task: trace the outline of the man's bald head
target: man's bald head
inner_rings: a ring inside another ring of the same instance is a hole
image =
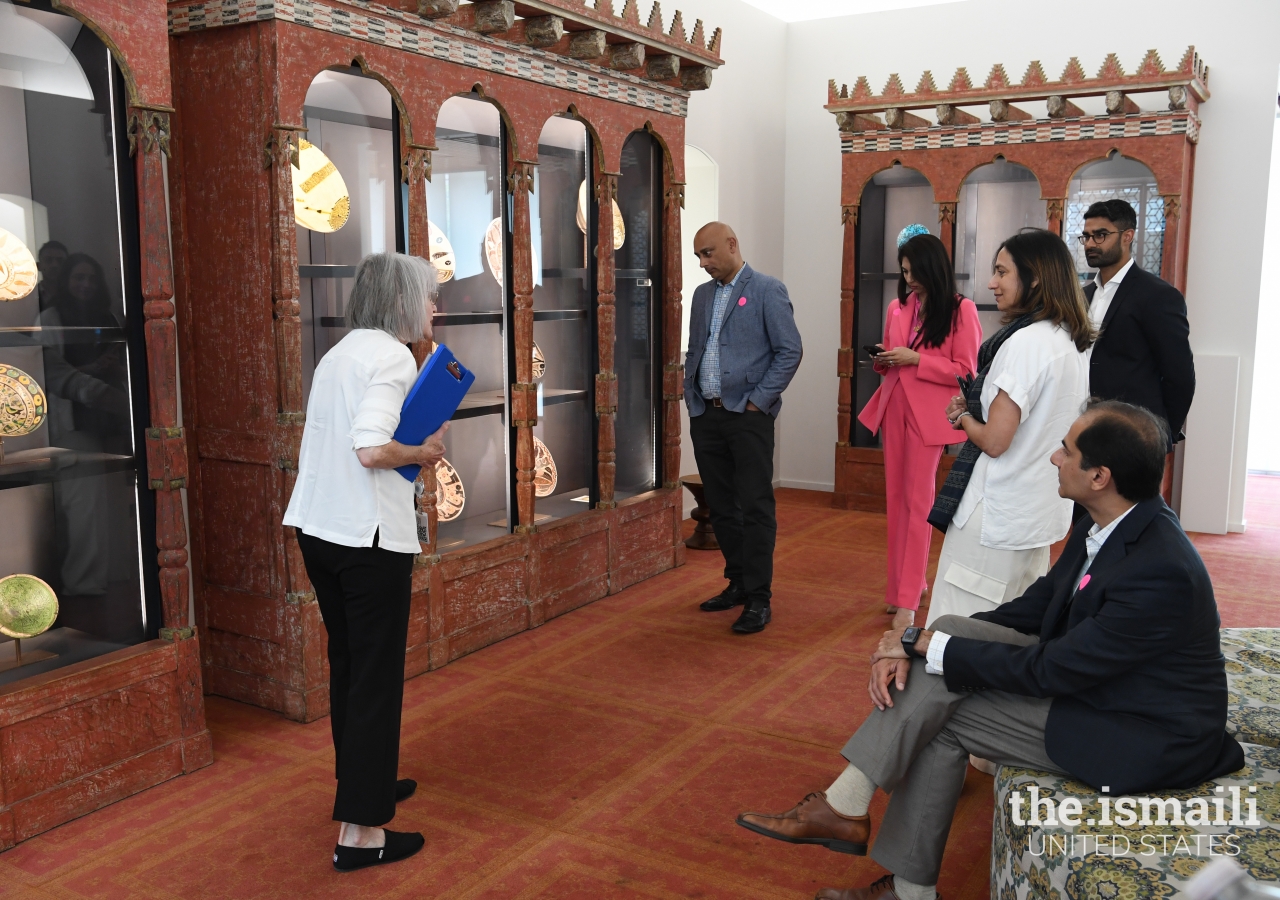
[[[694,249],[700,265],[712,278],[724,282],[732,279],[743,265],[743,261],[737,236],[730,226],[722,222],[711,222],[699,229],[694,238]]]

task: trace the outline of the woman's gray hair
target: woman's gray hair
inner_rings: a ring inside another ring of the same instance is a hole
[[[347,314],[350,327],[381,330],[406,343],[421,340],[426,326],[427,302],[437,292],[437,278],[434,266],[421,258],[393,252],[368,254],[357,266],[354,285],[349,298]]]

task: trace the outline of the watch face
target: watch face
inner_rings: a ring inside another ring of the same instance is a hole
[[[905,629],[902,639],[902,643],[914,643],[918,638],[922,630],[921,626],[912,626]]]

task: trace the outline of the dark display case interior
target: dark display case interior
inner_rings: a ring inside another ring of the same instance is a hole
[[[125,127],[125,83],[105,44],[77,19],[54,12],[46,2],[15,7],[0,2],[5,54],[0,60],[0,272],[0,513],[4,536],[0,548],[0,685],[156,637],[160,623],[154,508],[139,451],[149,410],[138,265],[136,191]]]
[[[661,251],[662,177],[662,152],[652,135],[638,131],[629,137],[623,148],[617,195],[626,237],[620,248],[616,243],[622,233],[615,233],[616,295],[615,369],[618,386],[615,499],[620,500],[655,488],[662,480],[657,450],[661,440],[657,401],[661,396],[661,342],[659,334],[662,267]]]
[[[890,304],[897,296],[900,273],[897,258],[897,239],[901,230],[912,224],[923,225],[936,236],[939,232],[938,207],[929,181],[917,170],[897,165],[876,174],[863,189],[857,227],[858,241],[857,255],[859,274],[855,289],[855,347],[856,361],[851,443],[857,447],[880,447],[879,438],[857,421],[856,414],[865,406],[881,382],[862,346],[879,344],[883,339],[885,318]]]

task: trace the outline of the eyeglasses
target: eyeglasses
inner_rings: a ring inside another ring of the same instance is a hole
[[[1117,231],[1097,230],[1099,231],[1082,233],[1077,236],[1077,240],[1083,245],[1087,245],[1090,243],[1102,244],[1109,236],[1121,233]]]

